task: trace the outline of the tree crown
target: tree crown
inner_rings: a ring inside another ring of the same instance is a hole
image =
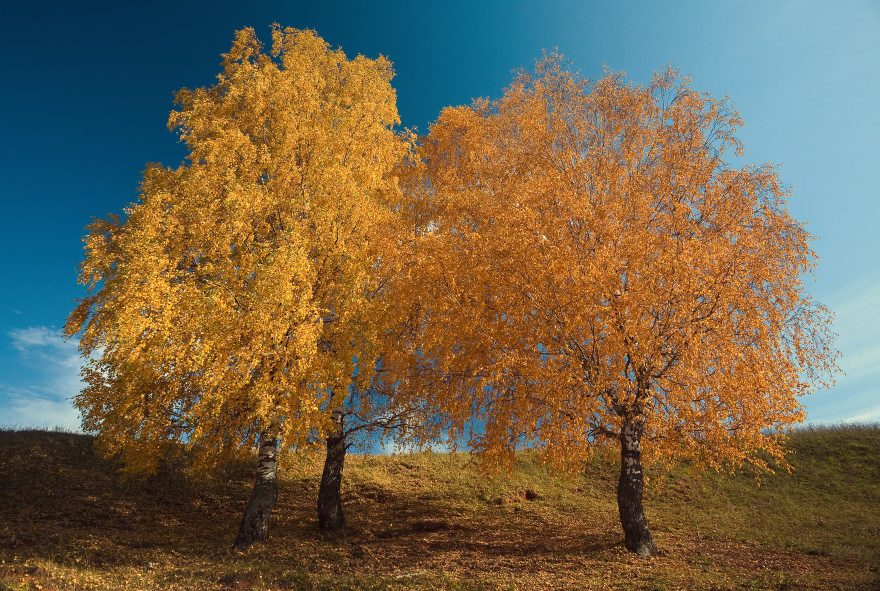
[[[492,465],[510,462],[515,446],[537,444],[558,467],[577,466],[599,439],[620,439],[623,425],[632,423],[645,433],[646,450],[658,459],[687,458],[712,467],[737,467],[747,460],[762,467],[759,449],[784,462],[775,433],[805,416],[797,398],[828,382],[835,369],[829,312],[806,293],[802,281],[816,265],[809,232],[786,211],[787,192],[771,165],[734,168],[725,163],[725,154],[742,152],[734,131],[743,123],[729,103],[691,89],[691,81],[672,68],[658,72],[647,86],[630,85],[621,74],[610,72],[593,82],[567,70],[562,57],[554,53],[538,63],[535,73],[521,72],[500,99],[444,109],[422,144],[426,180],[417,192],[431,220],[416,249],[409,296],[421,309],[421,330],[398,365],[444,415],[455,438],[470,432],[471,443]]]
[[[151,470],[166,441],[183,442],[212,458],[224,449],[254,442],[260,431],[272,425],[286,446],[307,446],[328,427],[330,409],[340,405],[352,388],[367,391],[382,345],[385,302],[382,293],[393,258],[391,233],[401,196],[393,169],[407,155],[409,139],[393,129],[399,123],[390,62],[383,57],[348,59],[312,32],[273,27],[271,49],[266,53],[252,29],[238,31],[214,87],[179,90],[168,124],[188,146],[188,162],[174,169],[151,164],[144,174],[138,202],[127,209],[125,221],[113,216],[90,225],[80,279],[90,292],[72,312],[65,328],[68,335],[79,334],[82,353],[97,356],[84,373],[88,386],[76,399],[87,429],[98,431],[110,451],[123,451],[134,469]],[[358,409],[367,412],[369,397],[359,396]]]

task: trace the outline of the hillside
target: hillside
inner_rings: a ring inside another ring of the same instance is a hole
[[[343,490],[348,527],[337,538],[320,536],[314,509],[320,463],[282,457],[280,495],[272,521],[270,542],[239,556],[228,554],[252,482],[247,464],[201,478],[171,467],[144,481],[122,481],[112,462],[95,456],[91,436],[46,431],[0,431],[0,589],[656,589],[880,589],[880,428],[876,426],[799,430],[791,438],[793,472],[762,477],[760,488],[752,475],[698,477],[682,466],[647,491],[646,509],[656,540],[666,553],[651,561],[640,560],[623,549],[615,499],[616,467],[613,460],[597,458],[579,478],[561,481],[525,454],[512,476],[493,479],[479,472],[467,455],[426,453],[391,456],[349,456]]]

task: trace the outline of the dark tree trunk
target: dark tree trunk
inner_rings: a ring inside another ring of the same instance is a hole
[[[337,532],[344,526],[344,518],[341,500],[341,483],[347,446],[341,418],[341,412],[334,411],[333,420],[337,427],[336,432],[331,434],[326,441],[327,451],[325,463],[320,485],[317,505],[320,530],[328,532]]]
[[[624,531],[626,548],[642,557],[648,558],[657,554],[658,550],[652,538],[644,512],[642,501],[644,482],[641,463],[641,447],[642,425],[638,422],[626,420],[621,431],[621,470],[618,486],[617,495],[621,524]]]
[[[233,551],[243,551],[255,542],[268,540],[268,527],[269,517],[277,497],[277,435],[274,429],[262,432],[260,436],[260,444],[255,482],[250,500],[245,510],[238,534],[233,546]]]

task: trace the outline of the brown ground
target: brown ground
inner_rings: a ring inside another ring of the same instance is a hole
[[[0,589],[738,589],[878,589],[880,501],[880,473],[836,496],[807,495],[804,502],[791,490],[808,491],[809,487],[787,475],[770,478],[760,489],[743,477],[698,479],[685,471],[671,475],[660,489],[652,490],[645,501],[655,537],[665,553],[654,560],[641,560],[624,550],[614,507],[614,468],[600,463],[576,481],[555,479],[528,457],[513,477],[493,480],[480,473],[464,455],[432,454],[348,458],[344,496],[347,526],[339,536],[325,536],[316,531],[317,464],[288,459],[269,541],[240,556],[228,553],[251,485],[244,466],[200,480],[172,470],[142,482],[121,482],[110,462],[94,456],[89,437],[63,433],[0,431]],[[815,486],[834,489],[833,479],[826,474]],[[880,452],[870,443],[867,454]]]

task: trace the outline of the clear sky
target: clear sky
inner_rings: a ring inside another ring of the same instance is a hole
[[[730,97],[747,124],[739,135],[746,145],[745,162],[779,162],[783,182],[793,188],[790,210],[819,239],[813,244],[822,259],[808,289],[835,312],[844,375],[833,389],[803,398],[811,422],[880,421],[880,240],[876,228],[880,215],[877,177],[880,171],[880,3],[875,0],[799,1],[507,1],[381,2],[298,1],[126,2],[33,2],[6,2],[0,39],[0,112],[2,116],[0,151],[0,254],[4,279],[0,297],[0,425],[78,427],[79,419],[68,399],[79,389],[76,344],[62,339],[59,331],[75,299],[85,294],[76,281],[85,225],[136,200],[140,174],[148,161],[177,165],[186,154],[165,125],[176,89],[211,85],[236,30],[251,25],[267,41],[271,23],[313,30],[349,55],[386,56],[395,64],[399,111],[404,125],[425,131],[444,106],[469,103],[475,97],[498,97],[516,69],[532,67],[543,49],[557,48],[587,77],[598,77],[604,65],[627,74],[636,83],[648,82],[653,71],[671,63],[693,77],[695,89]]]

